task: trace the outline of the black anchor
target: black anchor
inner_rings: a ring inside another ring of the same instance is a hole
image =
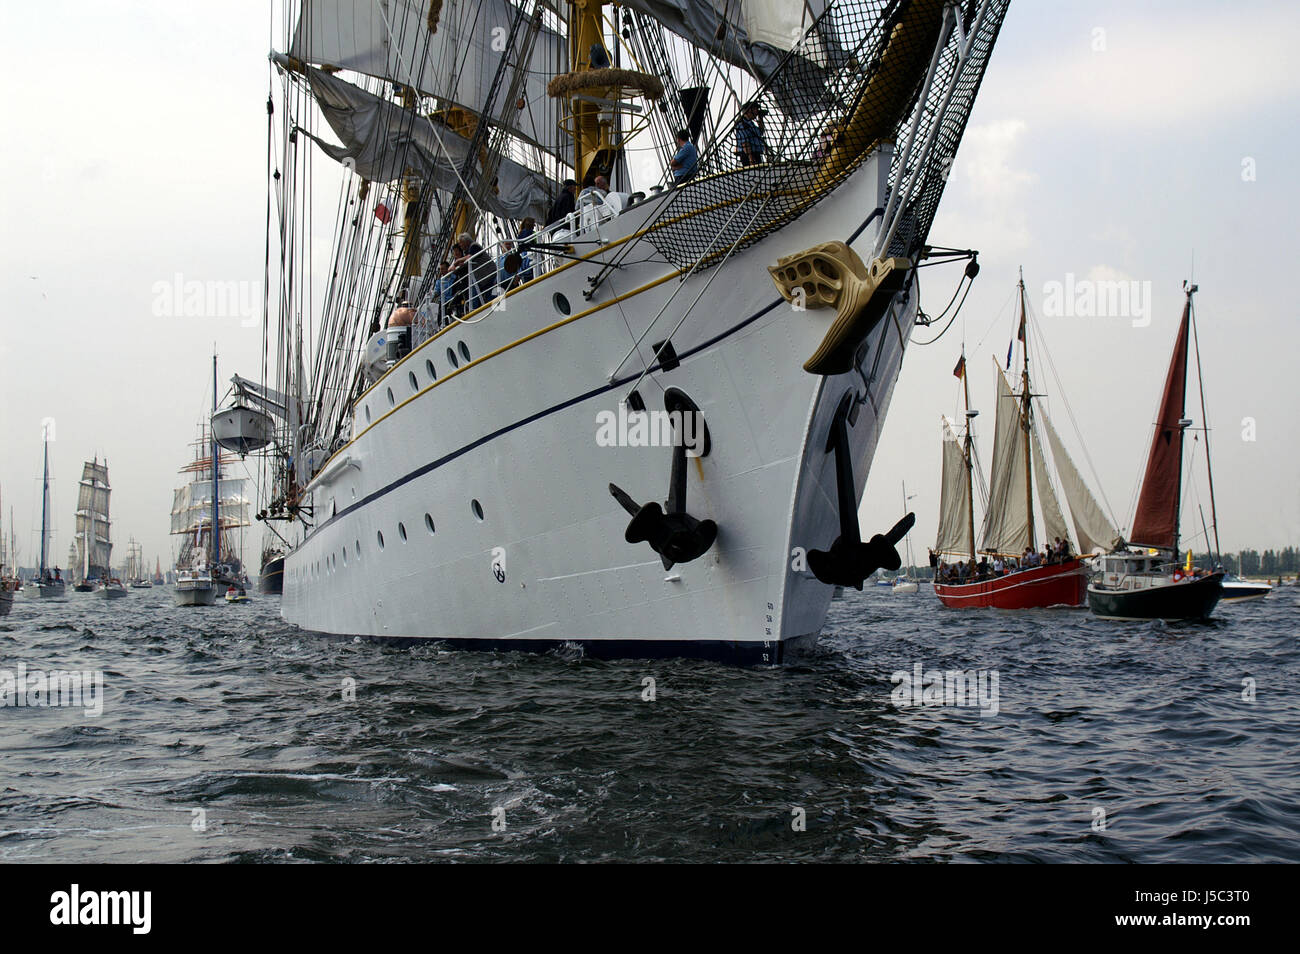
[[[609,492],[632,517],[625,531],[625,540],[632,544],[646,542],[660,555],[665,569],[669,569],[676,563],[692,562],[710,549],[717,537],[718,527],[712,519],[699,520],[687,512],[686,451],[684,435],[678,430],[673,448],[669,494],[665,509],[656,500],[639,505],[624,491],[613,483],[609,484]],[[700,414],[692,401],[679,391],[671,388],[666,395],[667,410],[688,414]],[[703,431],[703,448],[700,456],[707,455],[709,447],[708,432],[701,415],[698,420]]]
[[[909,512],[886,533],[873,535],[869,541],[863,543],[857,516],[857,507],[847,431],[847,416],[853,403],[852,394],[847,394],[837,410],[831,426],[830,444],[835,454],[840,533],[828,551],[810,550],[807,555],[808,565],[818,580],[827,584],[862,589],[864,580],[878,569],[898,570],[902,561],[896,546],[915,523],[915,514]]]

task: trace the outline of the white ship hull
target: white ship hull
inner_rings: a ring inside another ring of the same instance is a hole
[[[860,500],[914,318],[916,297],[899,296],[869,337],[864,361],[851,373],[822,378],[801,369],[835,318],[831,309],[796,311],[780,297],[767,270],[778,258],[832,240],[843,240],[870,262],[884,204],[890,153],[873,155],[828,201],[724,263],[690,278],[679,292],[675,269],[646,243],[586,301],[581,294],[607,252],[536,282],[508,298],[506,309],[475,324],[452,325],[395,366],[357,402],[353,441],[333,455],[307,489],[313,527],[285,560],[283,618],[311,631],[392,639],[465,641],[471,645],[535,649],[576,642],[594,655],[703,655],[777,663],[792,646],[810,643],[822,628],[833,590],[802,567],[798,550],[827,549],[839,533],[835,462],[826,444],[832,418],[846,392],[860,398],[850,434],[856,500]],[[718,539],[704,557],[666,570],[649,546],[624,541],[629,516],[608,491],[614,482],[639,503],[667,499],[671,447],[597,446],[597,414],[617,410],[661,342],[702,293],[671,342],[682,364],[650,374],[637,387],[649,410],[663,410],[664,388],[680,388],[702,409],[712,442],[708,456],[688,462],[688,512],[717,522]],[[604,242],[626,236],[658,212],[653,200],[605,224]],[[862,514],[863,538],[890,528],[901,513]],[[619,368],[634,342],[666,306],[634,356]],[[576,319],[565,322],[553,301],[564,294]]]

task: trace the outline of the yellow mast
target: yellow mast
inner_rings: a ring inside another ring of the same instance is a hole
[[[612,122],[600,120],[600,105],[571,96],[569,101],[572,112],[572,133],[574,141],[574,177],[581,187],[589,184],[589,178],[594,178],[595,170],[611,163],[608,156],[616,147],[611,136]],[[590,51],[594,43],[604,47],[602,24],[603,0],[569,0],[569,65],[572,72],[591,68]],[[608,89],[602,97],[600,90],[588,90],[595,98],[607,98]],[[604,162],[600,162],[603,154],[607,155]]]

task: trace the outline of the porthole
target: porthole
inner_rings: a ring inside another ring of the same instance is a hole
[[[477,499],[473,499],[471,503],[471,508],[474,515],[479,521],[484,521],[484,512],[480,503]]]
[[[452,348],[448,347],[446,351],[448,361],[454,369],[458,367],[458,363],[455,352]]]
[[[405,528],[403,523],[399,522],[398,527],[400,537],[403,542],[407,542],[407,532]]]
[[[364,414],[366,422],[369,423],[371,420],[371,413],[370,409],[368,405],[363,406]]]
[[[425,360],[425,369],[431,381],[436,379],[437,376],[435,368],[431,360]]]
[[[463,341],[458,344],[459,352],[465,362],[471,362],[471,356],[468,348]]]
[[[395,398],[393,393],[391,387],[386,389],[386,394],[388,402],[391,407],[395,405]]]
[[[348,565],[347,564],[347,555],[346,547],[344,547],[341,552],[342,552],[343,562],[344,566]]]
[[[568,299],[562,294],[557,292],[553,296],[553,304],[557,312],[567,317],[571,311],[570,305]]]
[[[408,380],[413,392],[417,392],[419,389],[419,385],[418,380],[414,371],[408,372]]]
[[[377,545],[380,550],[384,549],[384,539],[382,531],[377,531]]]
[[[435,527],[434,522],[430,514],[426,513],[424,516],[424,522],[427,530],[430,535],[435,534]]]
[[[355,540],[354,544],[355,554],[359,560],[361,556],[361,549],[360,545],[359,540]]]

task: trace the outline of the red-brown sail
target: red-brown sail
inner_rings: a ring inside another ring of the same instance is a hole
[[[1190,298],[1185,306],[1168,372],[1136,513],[1130,535],[1131,542],[1150,547],[1173,549],[1177,543],[1183,433],[1181,422],[1184,416],[1190,304]]]

